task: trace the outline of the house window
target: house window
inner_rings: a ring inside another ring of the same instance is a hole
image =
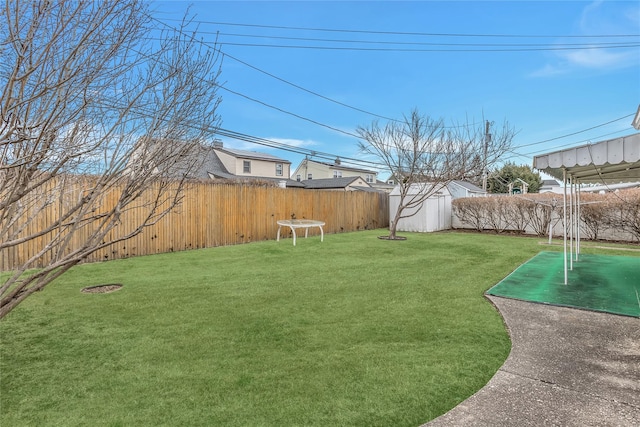
[[[301,180],[301,175],[299,174],[296,175],[296,179],[299,183]]]
[[[366,174],[365,179],[367,183],[373,183],[374,181],[373,175],[371,174]]]
[[[283,176],[283,164],[281,163],[276,163],[275,168],[276,166],[276,176]]]
[[[310,172],[307,176],[307,179],[310,180],[312,179],[312,175]]]
[[[334,178],[338,178],[342,177],[342,171],[338,170],[334,170],[333,172],[333,176]]]
[[[251,173],[251,161],[245,160],[243,162],[243,173]]]

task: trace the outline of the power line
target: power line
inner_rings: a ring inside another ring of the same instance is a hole
[[[357,111],[380,118],[382,118],[391,121],[400,122],[402,121],[374,113],[357,107],[352,106],[328,97],[284,79],[241,60],[221,50],[218,50],[226,57],[228,57],[244,65],[268,76],[303,91],[326,100],[356,111]]]
[[[640,47],[640,43],[618,44],[600,47],[587,46],[581,47],[555,47],[523,48],[499,48],[439,49],[387,48],[348,47],[332,46],[313,46],[291,45],[262,44],[252,43],[240,43],[224,42],[223,45],[228,46],[260,47],[269,48],[301,49],[320,50],[349,51],[391,52],[447,52],[451,53],[456,52],[518,52],[541,51],[555,51],[578,50],[611,49],[615,49]]]
[[[200,31],[201,34],[215,34],[219,36],[223,36],[253,38],[315,42],[343,43],[360,44],[400,45],[421,46],[451,46],[474,47],[546,47],[550,44],[532,43],[454,43],[434,42],[398,41],[342,39],[335,39],[304,37],[279,36],[269,35],[247,34],[216,32]],[[600,47],[605,48],[609,46],[626,45],[633,47],[637,45],[639,41],[631,41],[627,42],[594,42],[572,43],[553,43],[554,48],[566,47],[589,48],[596,48]]]
[[[277,141],[272,140],[214,126],[204,123],[198,123],[191,120],[186,120],[181,122],[191,128],[210,133],[213,136],[221,136],[241,141],[276,149],[332,161],[339,157],[343,163],[357,165],[361,167],[365,167],[384,168],[385,164],[378,162],[353,158],[326,152],[319,151],[296,146]],[[137,107],[134,111],[141,116],[149,118],[156,118],[150,108]],[[116,103],[103,103],[104,106],[122,109],[124,105]],[[170,120],[161,118],[161,120]]]
[[[288,111],[219,85],[219,88],[252,101],[292,116],[355,138],[360,138],[358,135],[336,128]],[[199,41],[203,45],[231,58],[251,68],[305,91],[320,97],[350,108],[390,120],[399,121],[395,119],[392,119],[352,107],[306,89],[278,77],[227,54],[221,50],[210,46],[206,43]],[[584,130],[534,143],[513,147],[514,149],[528,146],[541,144],[581,133],[633,116],[633,114],[631,114]],[[292,146],[284,147],[285,146],[275,147],[273,141],[268,141],[270,147],[282,149],[302,154],[319,155],[314,150],[302,151],[297,147]],[[259,144],[258,139],[252,140],[247,140],[247,138],[258,138],[236,133],[244,141]],[[152,17],[153,20],[182,34],[185,35],[182,31],[170,26]],[[320,153],[331,158],[339,157],[332,154],[324,153]],[[511,150],[508,150],[517,156],[527,156]],[[265,140],[262,140],[262,145],[266,145]],[[190,37],[193,41],[197,41],[191,35]],[[373,164],[380,165],[373,162],[367,162]],[[227,134],[228,137],[235,138]],[[351,160],[358,161],[356,158]]]
[[[420,36],[459,37],[466,37],[515,38],[615,38],[640,37],[640,34],[611,34],[589,35],[537,35],[515,34],[502,34],[450,33],[409,32],[399,31],[364,30],[306,27],[268,25],[258,24],[235,23],[199,20],[194,20],[191,22],[202,24],[245,27],[292,30],[301,31],[312,31],[342,33],[373,34]],[[175,19],[167,19],[167,21],[180,21]]]
[[[341,102],[308,89],[254,66],[242,60],[223,51],[219,48],[212,46],[208,43],[201,40],[196,40],[193,36],[186,34],[180,30],[154,18],[151,19],[181,34],[191,38],[191,40],[217,52],[261,73],[298,89],[331,102],[356,111],[387,120],[399,123],[404,123],[404,121],[385,116],[375,113]],[[333,127],[288,111],[238,92],[221,86],[222,89],[262,105],[307,121],[353,137],[359,138],[359,136]],[[456,126],[446,126],[446,128],[459,128],[473,126],[477,124],[472,124]],[[154,38],[146,38],[152,40],[159,40]]]
[[[249,100],[260,104],[267,107],[292,116],[329,129],[343,134],[357,138],[361,138],[357,135],[317,121],[300,115],[283,109],[251,97],[230,89],[223,86],[218,86],[222,89],[231,93]]]
[[[242,133],[221,128],[217,134],[222,136],[259,145],[291,152],[308,156],[332,161],[337,158],[340,158],[342,163],[357,165],[361,167],[373,167],[378,168],[386,166],[383,163],[348,157],[294,146],[280,142],[268,139],[253,136]]]
[[[248,67],[284,83],[325,100],[329,101],[347,108],[367,114],[376,117],[385,119],[390,121],[401,122],[400,120],[388,117],[365,110],[336,100],[306,88],[254,66],[213,46],[206,42],[200,40],[196,40],[193,36],[190,36],[192,40],[197,42],[204,46],[214,50],[225,56],[230,58]],[[151,19],[175,31],[178,31],[180,34],[185,35],[182,31],[154,18]]]
[[[544,143],[549,142],[560,139],[586,132],[597,128],[602,127],[615,122],[626,119],[635,115],[636,114],[631,114],[624,116],[589,128],[568,134],[548,139],[532,143],[525,144],[513,147],[514,149],[543,144]]]

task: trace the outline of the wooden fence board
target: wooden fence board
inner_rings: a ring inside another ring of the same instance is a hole
[[[386,193],[353,192],[294,189],[236,184],[202,182],[190,184],[185,190],[181,204],[157,223],[148,227],[140,234],[123,242],[115,243],[93,253],[86,261],[91,262],[167,252],[245,243],[276,238],[277,228],[276,221],[280,219],[313,219],[325,221],[324,232],[328,234],[389,226],[388,197]],[[12,270],[42,249],[55,233],[50,233],[43,237],[0,251],[0,271]],[[131,232],[146,214],[144,208],[134,208],[123,213],[120,224],[111,231],[108,239]],[[57,202],[40,212],[41,220],[34,223],[33,227],[43,227],[62,210]],[[92,230],[88,227],[73,236],[72,248],[82,243]],[[103,209],[109,209],[117,198],[117,188],[114,194],[105,198]],[[39,265],[47,265],[56,254],[53,250],[43,256]],[[76,191],[70,191],[66,197],[78,198],[82,191],[82,182]],[[309,229],[309,235],[320,235],[317,229]],[[282,237],[291,237],[288,228]],[[140,206],[147,201],[144,194]]]

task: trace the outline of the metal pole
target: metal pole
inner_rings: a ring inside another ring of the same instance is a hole
[[[581,199],[580,184],[579,180],[576,180],[577,198],[577,204],[576,227],[576,233],[577,237],[576,248],[576,261],[580,260],[579,259],[580,249],[581,235],[580,230],[581,208]]]
[[[574,214],[574,184],[573,179],[570,175],[569,179],[570,181],[570,190],[569,199],[570,209],[569,213],[570,215],[569,224],[570,228],[569,234],[570,232],[569,241],[569,248],[570,258],[569,256],[570,264],[570,270],[573,270],[573,254],[574,232],[574,226],[573,222]]]
[[[488,146],[491,141],[490,127],[490,123],[488,120],[486,121],[484,150],[483,155],[484,155],[483,164],[483,180],[482,187],[483,191],[487,191],[488,179],[487,160],[488,150]]]
[[[563,246],[564,268],[564,283],[566,286],[568,281],[567,274],[567,193],[567,186],[566,169],[563,169],[563,180],[564,184],[563,193],[563,204],[564,208],[563,211],[564,218],[563,223]]]

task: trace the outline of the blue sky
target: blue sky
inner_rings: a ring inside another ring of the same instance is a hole
[[[270,148],[220,136],[226,146],[270,153],[292,162],[292,171],[309,151],[367,161],[357,150],[356,127],[377,120],[384,124],[385,118],[400,118],[416,107],[423,114],[451,123],[469,120],[481,123],[483,118],[500,123],[507,119],[518,131],[513,152],[506,160],[531,166],[533,155],[634,133],[631,123],[640,103],[640,1],[564,1],[424,2],[374,1],[335,2],[215,1],[159,1],[151,4],[156,19],[175,27],[188,8],[199,37],[212,47],[218,33],[218,47],[225,55],[222,67],[223,99],[220,109],[223,129],[296,147],[299,153]]]

